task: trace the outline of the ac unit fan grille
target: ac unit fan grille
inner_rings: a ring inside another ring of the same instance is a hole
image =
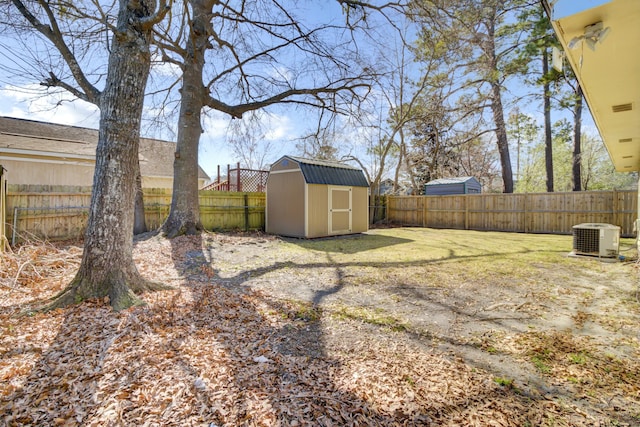
[[[599,253],[599,235],[600,231],[597,229],[587,229],[575,228],[573,235],[573,247],[576,252],[587,253]]]

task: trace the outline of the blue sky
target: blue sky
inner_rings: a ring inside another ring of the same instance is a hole
[[[554,4],[553,9],[553,19],[559,19],[563,17],[575,14],[609,2],[612,0],[557,0],[554,2],[553,0],[550,2]]]

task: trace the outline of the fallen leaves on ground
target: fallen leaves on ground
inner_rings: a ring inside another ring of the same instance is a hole
[[[137,243],[135,258],[145,277],[173,285],[176,289],[143,295],[148,305],[114,313],[102,299],[47,313],[25,312],[61,290],[76,269],[82,252],[77,246],[34,245],[3,258],[0,295],[0,419],[4,425],[101,426],[113,425],[150,426],[384,426],[439,425],[499,426],[546,425],[606,425],[607,417],[586,413],[555,400],[522,396],[516,386],[499,385],[489,374],[460,360],[433,353],[403,340],[394,340],[394,333],[371,335],[359,322],[328,317],[299,318],[296,304],[226,283],[217,283],[214,269],[204,264],[200,237],[180,237],[169,241],[156,236]],[[236,245],[247,236],[216,235],[217,245]]]

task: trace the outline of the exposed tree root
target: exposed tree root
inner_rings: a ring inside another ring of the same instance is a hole
[[[162,234],[167,238],[171,239],[177,237],[181,235],[197,235],[203,232],[203,228],[202,224],[198,222],[190,221],[185,222],[176,220],[172,221],[168,220],[163,224],[162,229]]]
[[[156,282],[147,281],[137,274],[135,280],[125,280],[122,274],[117,274],[113,277],[104,280],[99,283],[92,281],[87,277],[79,272],[75,279],[62,291],[52,299],[51,303],[43,307],[41,311],[48,311],[69,306],[70,305],[77,304],[89,299],[102,298],[108,297],[110,305],[116,312],[134,306],[138,306],[145,305],[145,302],[136,295],[149,291],[157,291],[171,289],[173,288],[168,285]]]

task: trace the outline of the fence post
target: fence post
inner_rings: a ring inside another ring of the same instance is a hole
[[[464,195],[465,211],[465,230],[468,230],[469,228],[469,218],[468,199],[469,195],[467,194]],[[465,185],[466,187],[466,182]]]
[[[13,224],[12,237],[12,241],[11,246],[15,246],[16,236],[17,232],[18,212],[19,210],[17,206],[15,207],[14,208]]]
[[[249,213],[248,198],[248,194],[245,193],[244,196],[244,213],[245,227],[245,231],[248,231],[249,229]]]
[[[528,193],[525,193],[524,196],[524,225],[523,230],[524,228],[524,233],[528,233],[528,205],[527,201],[528,197]]]
[[[241,176],[240,166],[240,162],[237,162],[237,166],[236,169],[237,173],[236,180],[236,191],[241,192],[242,192],[241,183],[241,179],[240,174]]]

